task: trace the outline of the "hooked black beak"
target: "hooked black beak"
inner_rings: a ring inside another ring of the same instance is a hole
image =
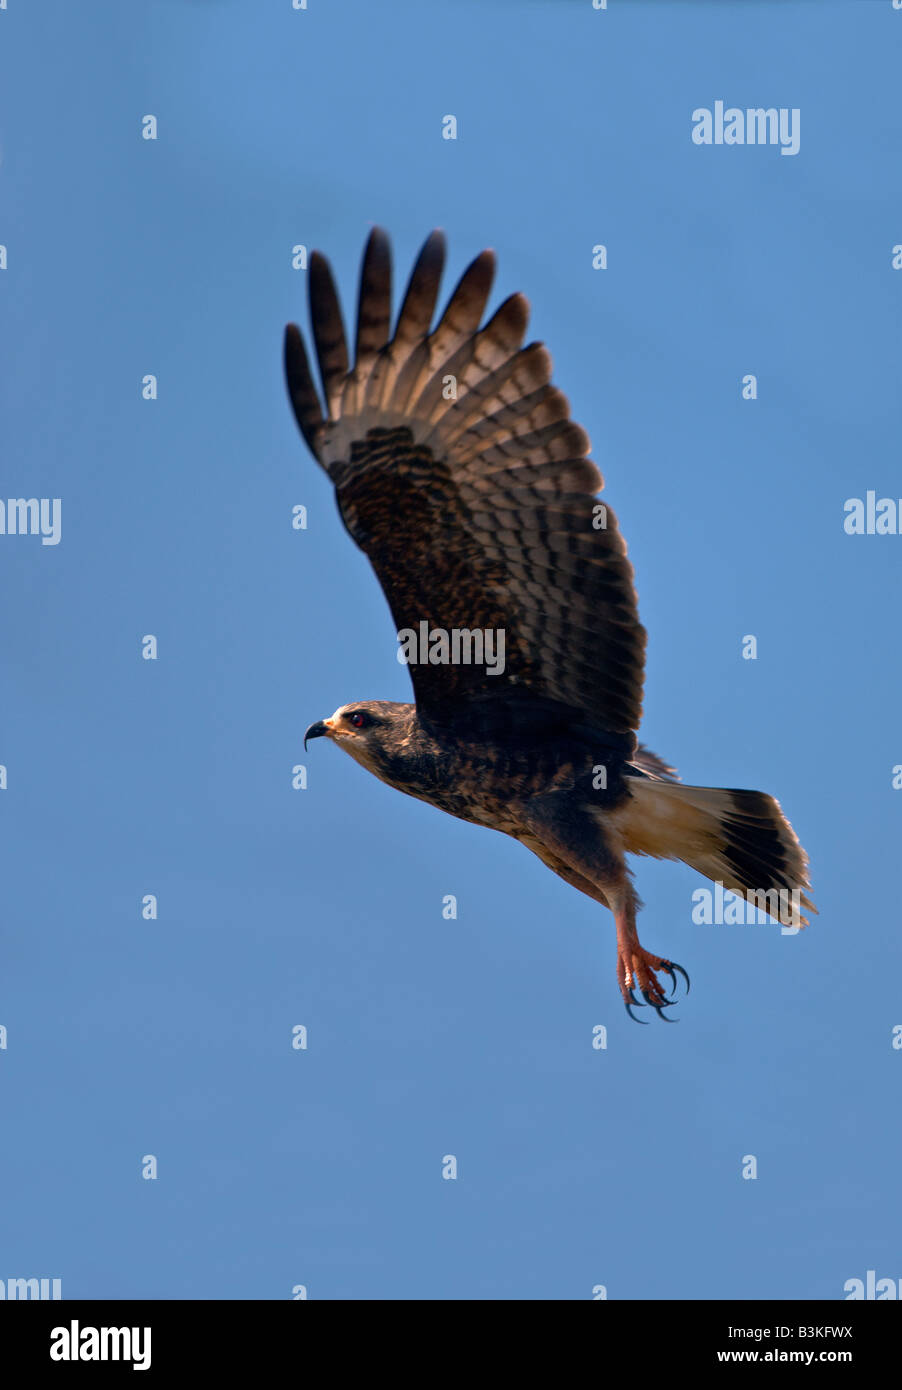
[[[308,740],[327,735],[328,731],[325,721],[319,720],[310,725],[306,731],[304,737],[304,747],[306,752]]]

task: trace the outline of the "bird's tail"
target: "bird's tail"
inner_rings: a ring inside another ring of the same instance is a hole
[[[808,919],[799,915],[799,906],[818,912],[809,897],[808,857],[775,798],[762,792],[690,786],[653,777],[629,777],[630,799],[617,821],[627,852],[680,860],[713,881],[722,883],[725,890],[743,895],[773,917],[784,921],[787,903],[794,905],[798,924],[806,924]]]

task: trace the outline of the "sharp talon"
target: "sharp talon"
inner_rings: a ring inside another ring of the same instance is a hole
[[[687,991],[687,996],[690,989],[690,983],[689,978],[683,967],[673,962],[662,963],[661,968],[666,970],[671,976],[674,982],[674,990],[676,987],[676,980],[673,972],[676,971],[682,976],[686,983]]]
[[[671,1007],[674,1001],[665,1001],[663,1006],[656,1003],[646,991],[642,989],[643,996],[649,1005],[654,1008],[658,1014],[665,1022],[672,1023],[678,1022],[680,1020],[670,1020],[663,1012],[663,1007]]]
[[[675,998],[676,982],[676,978],[672,970],[668,964],[662,961],[662,962],[658,969],[670,975],[672,982],[672,987],[674,991],[674,996]]]
[[[673,995],[670,1001],[671,1003],[676,1002],[676,991],[677,983],[676,978],[669,964],[662,962],[658,969],[665,972],[670,975],[672,982]]]
[[[641,1023],[645,1021],[636,1016],[634,1009],[647,1006],[652,1008],[665,1023],[679,1022],[679,1018],[671,1018],[664,1011],[677,1003],[678,975],[685,981],[687,995],[690,987],[689,977],[684,968],[675,962],[651,955],[637,944],[629,951],[620,943],[618,966],[618,981],[627,1012],[632,1021]],[[665,971],[669,977],[672,994],[669,998],[656,975],[656,971]],[[645,987],[639,982],[645,979]]]

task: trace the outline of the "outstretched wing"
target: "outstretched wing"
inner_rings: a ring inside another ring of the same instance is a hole
[[[570,420],[567,398],[551,384],[551,359],[541,343],[522,347],[530,307],[522,294],[509,297],[484,327],[479,327],[494,275],[494,254],[485,250],[465,271],[436,327],[430,332],[445,256],[444,236],[434,231],[420,251],[391,337],[391,256],[386,234],[377,228],[368,240],[361,271],[355,362],[350,366],[339,302],[328,262],[317,252],[310,258],[309,277],[311,321],[325,399],[324,413],[299,329],[288,325],[284,364],[291,402],[304,439],[335,483],[339,508],[348,531],[373,564],[399,630],[490,630],[504,633],[504,672],[493,675],[486,664],[410,665],[420,718],[444,725],[533,711],[601,731],[628,735],[638,727],[641,711],[645,633],[639,622],[631,565],[613,513],[594,497],[603,485],[584,431]]]

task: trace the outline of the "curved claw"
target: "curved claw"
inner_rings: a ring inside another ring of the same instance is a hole
[[[690,990],[690,982],[687,972],[678,964],[669,960],[669,962],[663,962],[659,968],[665,971],[669,974],[673,982],[674,993],[676,989],[676,978],[674,972],[678,972],[685,979],[687,996]]]
[[[632,1012],[632,1006],[625,998],[624,1001],[625,1007],[628,1014],[633,1021],[646,1027],[647,1021],[637,1018]],[[633,1003],[640,1007],[644,1006],[633,998]],[[632,991],[630,991],[631,996],[632,998]]]
[[[673,1001],[665,1001],[663,1006],[656,1003],[645,990],[642,990],[643,997],[651,1007],[653,1007],[663,1021],[670,1023],[678,1023],[680,1020],[668,1018],[663,1012],[663,1008],[671,1006]]]
[[[637,1007],[645,1007],[646,1005],[640,1001],[636,999],[635,994],[633,990],[629,990],[630,997],[631,1003]]]

